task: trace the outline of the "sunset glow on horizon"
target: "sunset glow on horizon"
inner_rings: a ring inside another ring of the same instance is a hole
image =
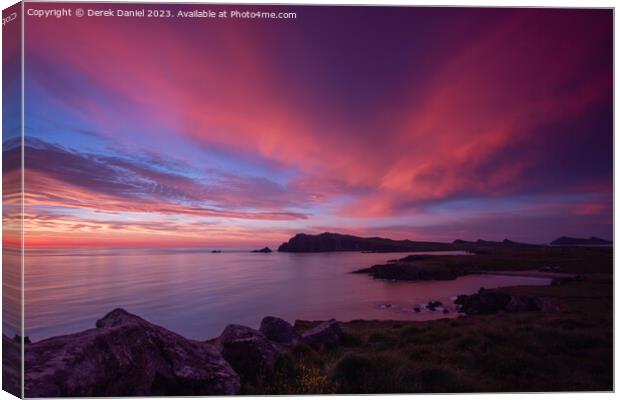
[[[25,41],[25,223],[27,247],[115,246],[193,246],[241,248],[275,246],[297,233],[335,232],[400,239],[449,241],[481,239],[547,243],[560,236],[612,238],[613,157],[612,10],[440,8],[323,7],[281,6],[277,11],[296,11],[296,20],[201,20],[101,18],[57,20],[28,17]],[[19,137],[4,136],[5,157],[19,150]],[[193,6],[173,5],[177,9],[190,10]],[[18,171],[4,171],[6,180]],[[251,6],[269,11],[277,7]],[[36,4],[41,9],[56,5]]]

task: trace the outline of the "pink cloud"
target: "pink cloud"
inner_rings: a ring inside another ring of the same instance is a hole
[[[329,72],[317,68],[305,76],[290,59],[303,54],[306,33],[299,24],[287,27],[299,46],[285,55],[275,53],[271,29],[261,25],[221,23],[183,25],[168,21],[153,20],[138,24],[122,19],[67,20],[62,26],[54,21],[30,22],[26,47],[33,60],[53,60],[82,85],[58,90],[58,99],[75,108],[99,130],[118,142],[171,143],[182,141],[201,148],[221,148],[237,154],[254,156],[296,171],[296,176],[280,187],[268,181],[226,179],[231,190],[212,190],[193,180],[130,166],[123,169],[145,181],[156,182],[148,201],[128,201],[127,189],[109,184],[99,191],[91,184],[80,185],[41,170],[30,174],[32,192],[27,196],[30,204],[98,209],[110,212],[134,211],[193,217],[222,217],[249,220],[301,221],[313,217],[311,212],[290,211],[298,207],[325,207],[338,218],[377,219],[423,212],[424,207],[460,198],[502,198],[534,192],[571,193],[580,185],[588,193],[609,192],[612,180],[601,169],[581,173],[579,163],[593,164],[606,157],[599,148],[579,153],[590,142],[605,142],[611,131],[599,127],[601,117],[591,114],[611,106],[612,93],[611,49],[612,14],[586,10],[506,10],[496,21],[451,47],[449,57],[439,56],[446,39],[436,38],[437,49],[421,55],[411,55],[412,69],[399,80],[405,83],[390,92],[373,113],[345,113],[333,98],[354,100],[355,93],[343,95],[330,85]],[[574,134],[566,129],[581,123],[592,129],[593,141],[586,137],[586,129]],[[41,85],[53,85],[52,78],[32,70]],[[298,77],[299,82],[293,90],[281,71]],[[368,75],[367,81],[386,80],[392,77]],[[601,209],[579,205],[583,214]],[[139,127],[133,136],[127,134],[128,125]],[[51,36],[44,47],[34,45]],[[217,203],[212,207],[204,204],[205,198]],[[437,25],[438,32],[452,27]],[[565,161],[576,154],[583,158]],[[86,33],[76,38],[78,28]]]

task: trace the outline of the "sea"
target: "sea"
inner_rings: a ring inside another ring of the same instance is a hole
[[[348,252],[313,253],[254,253],[246,251],[224,251],[217,253],[201,249],[122,248],[74,249],[27,250],[24,262],[25,333],[33,341],[93,328],[97,320],[113,309],[120,307],[147,320],[191,339],[204,340],[218,336],[228,324],[240,324],[257,328],[264,316],[277,316],[292,323],[296,320],[325,320],[333,318],[342,321],[361,319],[394,320],[426,320],[457,317],[453,301],[460,294],[472,294],[480,289],[522,285],[549,285],[550,279],[513,276],[471,275],[448,281],[399,282],[374,279],[365,274],[353,274],[352,271],[416,253],[370,253]],[[430,301],[441,301],[443,306],[434,311],[423,308]],[[424,254],[464,254],[460,252],[436,252]]]

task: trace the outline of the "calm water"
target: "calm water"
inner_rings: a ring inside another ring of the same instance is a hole
[[[480,287],[490,288],[515,285],[541,285],[550,283],[548,279],[486,275],[462,277],[454,281],[439,281],[410,283],[373,280],[366,275],[350,274],[350,271],[404,256],[406,254],[366,254],[349,252],[310,254],[273,253],[263,254],[237,252],[213,254],[204,251],[188,250],[181,251],[118,249],[84,250],[82,254],[73,249],[68,251],[31,251],[27,253],[25,263],[25,315],[26,334],[35,340],[95,327],[95,321],[117,306],[121,307],[146,319],[190,338],[205,339],[218,336],[227,324],[236,323],[257,327],[264,316],[275,315],[292,322],[296,319],[336,319],[346,321],[354,319],[425,319],[446,317],[440,312],[413,313],[410,308],[433,299],[449,304],[454,296],[476,292]],[[396,305],[386,309],[385,304]]]

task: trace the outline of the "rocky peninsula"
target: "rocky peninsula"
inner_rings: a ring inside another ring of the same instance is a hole
[[[302,233],[297,234],[286,242],[280,245],[278,249],[279,252],[322,252],[345,251],[374,252],[420,252],[443,251],[465,251],[476,253],[499,249],[520,249],[543,248],[550,247],[545,244],[534,244],[522,243],[506,239],[499,241],[492,241],[479,239],[475,241],[457,239],[452,242],[415,241],[407,240],[395,240],[378,237],[364,237],[328,232],[315,235]],[[602,239],[593,237],[589,239],[562,237],[550,242],[551,245],[560,247],[581,246],[592,246],[611,245],[612,242]]]
[[[445,255],[434,255],[414,254],[398,259],[391,260],[386,263],[352,271],[353,273],[366,274],[377,279],[408,281],[435,280],[452,280],[465,275],[473,274],[490,273],[546,277],[553,279],[573,279],[578,274],[609,271],[613,253],[611,247],[597,246],[551,246],[495,245],[488,247],[480,247],[475,251],[467,254]]]
[[[448,266],[441,264],[426,264],[425,261],[430,262],[432,258],[437,256],[415,255],[411,255],[406,257],[383,264],[373,266],[353,271],[353,273],[362,274],[367,274],[374,278],[379,279],[410,281],[433,280],[453,280],[460,276],[466,275],[474,271],[473,267],[466,265]]]

